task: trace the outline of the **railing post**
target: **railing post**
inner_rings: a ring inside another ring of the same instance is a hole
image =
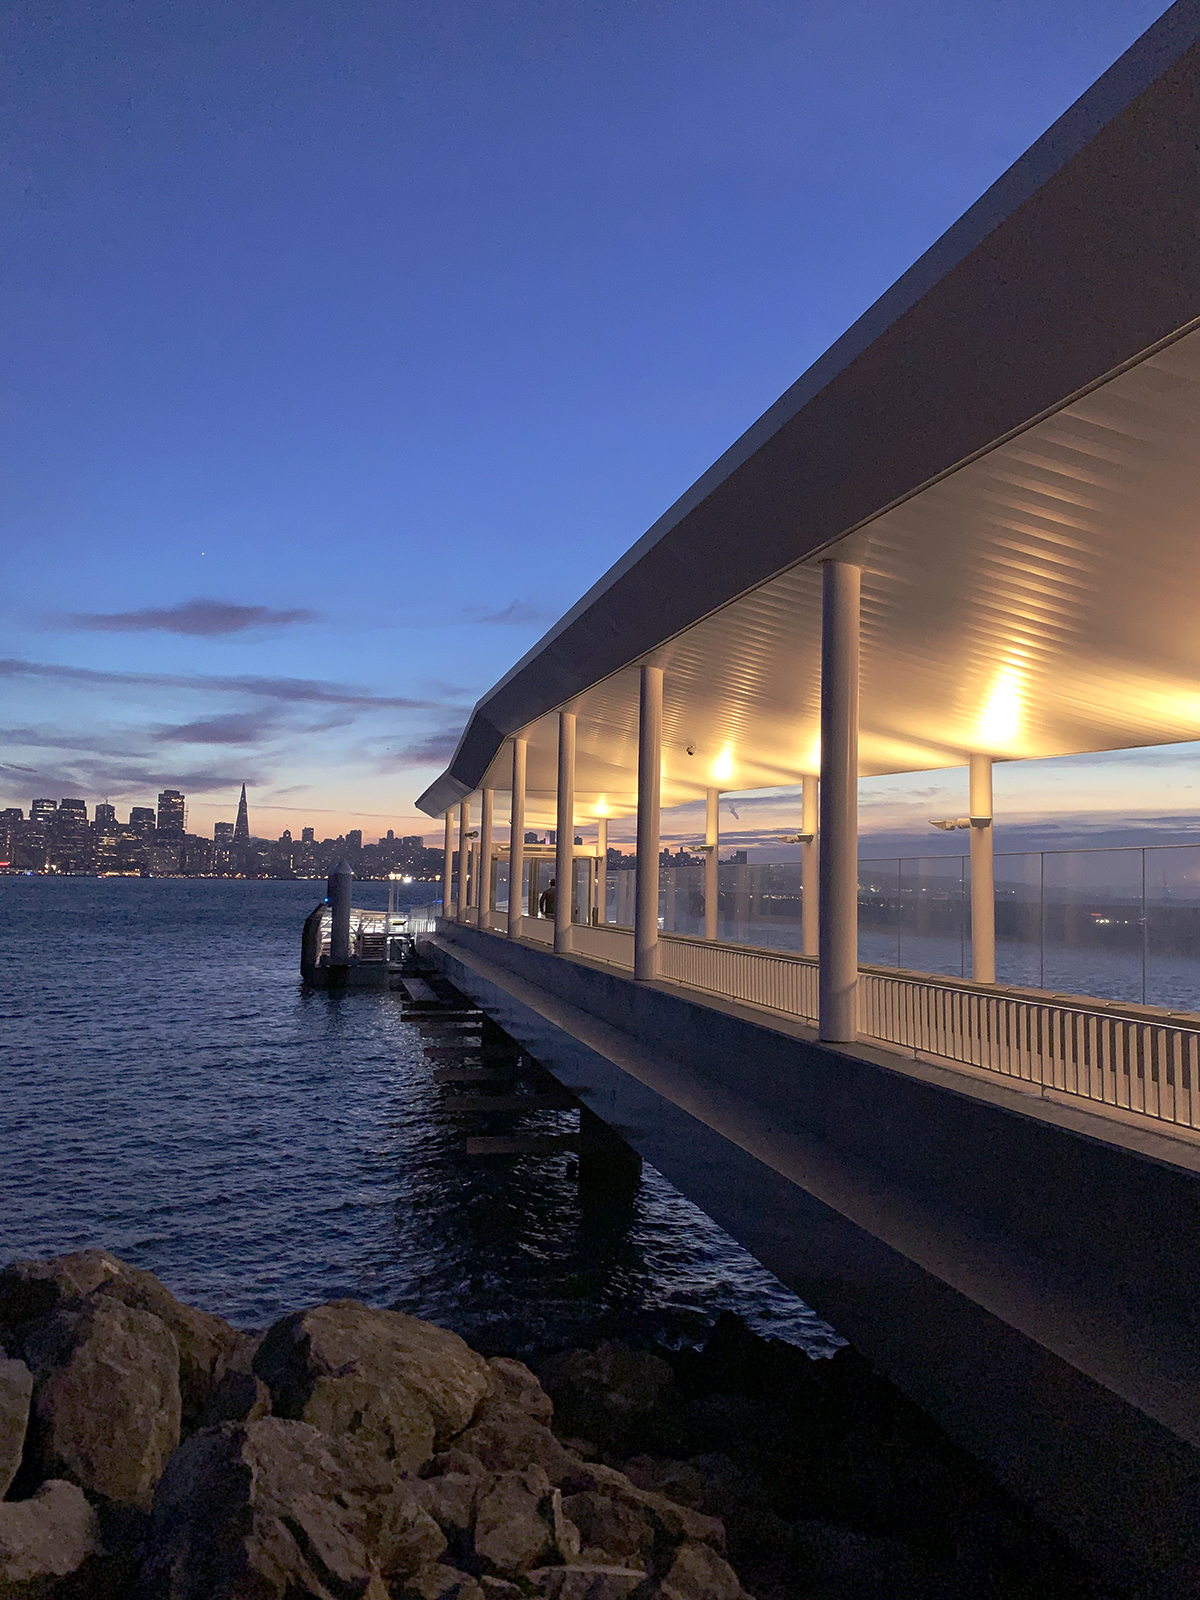
[[[709,788],[706,793],[705,850],[705,939],[715,941],[718,935],[718,898],[719,892],[718,877],[719,835],[719,789]]]
[[[460,803],[459,830],[459,877],[457,893],[457,914],[459,922],[465,922],[468,903],[469,853],[470,806],[467,798]]]
[[[453,906],[452,885],[453,861],[453,811],[449,808],[445,814],[443,880],[443,893],[442,897],[443,915],[446,919],[450,918]]]
[[[488,914],[491,908],[491,869],[494,791],[487,787],[482,791],[478,886],[476,898],[478,909],[478,925],[486,928]]]
[[[330,967],[346,968],[349,964],[351,951],[350,925],[351,921],[353,872],[348,860],[341,858],[328,878],[327,889],[331,909]]]
[[[527,749],[526,739],[514,737],[512,749],[512,777],[511,792],[507,931],[510,938],[518,938],[521,930],[524,859],[525,805]]]
[[[969,790],[971,901],[972,976],[975,981],[995,983],[995,916],[992,761],[991,756],[971,754],[969,769]]]
[[[556,953],[570,953],[573,944],[572,921],[574,878],[574,815],[576,716],[572,711],[559,711],[558,779],[557,794],[554,915],[554,949]]]
[[[817,957],[819,948],[818,823],[818,781],[816,775],[805,775],[802,779],[802,834],[812,836],[801,843],[802,910],[802,953],[809,957]]]
[[[657,976],[660,824],[661,744],[663,669],[645,664],[641,669],[639,723],[638,790],[634,977],[647,981]]]
[[[823,564],[821,707],[819,970],[819,1038],[829,1042],[853,1042],[857,1036],[857,826],[860,568],[844,562],[830,561]]]

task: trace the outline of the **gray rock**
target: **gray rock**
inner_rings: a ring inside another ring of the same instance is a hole
[[[491,1398],[496,1398],[521,1411],[537,1422],[549,1426],[553,1416],[553,1403],[534,1373],[523,1363],[511,1358],[497,1357],[487,1361],[491,1383]]]
[[[231,1424],[199,1431],[175,1454],[156,1492],[144,1575],[147,1594],[167,1600],[266,1600],[301,1595],[337,1600],[387,1600],[384,1566],[405,1559],[403,1545],[415,1556],[444,1538],[421,1523],[422,1512],[406,1520],[402,1503],[411,1497],[373,1457],[345,1441],[327,1439],[306,1423],[270,1417],[246,1425]],[[414,1572],[429,1559],[423,1554],[412,1562]]]
[[[626,1475],[601,1463],[579,1462],[564,1487],[572,1495],[592,1490],[598,1491],[623,1504],[642,1509],[649,1514],[652,1523],[669,1543],[697,1542],[707,1544],[719,1552],[725,1553],[725,1527],[719,1519],[677,1504],[654,1492],[638,1488]]]
[[[398,1600],[483,1600],[484,1591],[476,1579],[449,1566],[438,1563],[429,1563],[403,1581],[402,1585],[393,1591]]]
[[[677,1407],[673,1372],[668,1363],[651,1352],[634,1350],[614,1342],[603,1343],[594,1351],[576,1350],[550,1358],[542,1368],[542,1383],[551,1398],[560,1432],[594,1441],[611,1450],[623,1453],[645,1434],[646,1419]]]
[[[0,1273],[0,1338],[11,1352],[19,1352],[21,1330],[27,1325],[46,1317],[63,1301],[81,1298],[120,1270],[121,1263],[104,1250],[91,1250],[44,1260],[13,1260]]]
[[[118,1270],[105,1276],[92,1293],[113,1298],[128,1306],[153,1314],[172,1332],[179,1349],[181,1397],[185,1424],[193,1425],[198,1421],[217,1383],[243,1344],[245,1338],[222,1319],[188,1305],[176,1298],[154,1275],[112,1258]]]
[[[215,1426],[225,1422],[252,1422],[269,1414],[271,1410],[271,1397],[269,1389],[259,1378],[248,1372],[227,1371],[213,1388],[199,1420],[199,1426]]]
[[[174,1337],[157,1317],[114,1300],[93,1298],[63,1302],[24,1339],[26,1358],[40,1381],[35,1394],[30,1446],[41,1474],[67,1479],[118,1504],[148,1509],[158,1478],[180,1439],[179,1354]]]
[[[565,1512],[562,1493],[559,1488],[553,1487],[550,1496],[550,1521],[555,1548],[560,1559],[565,1562],[573,1562],[579,1559],[581,1551],[581,1537],[579,1528]]]
[[[492,1480],[490,1474],[482,1477],[458,1473],[447,1473],[436,1477],[411,1480],[412,1495],[444,1532],[453,1537],[469,1534],[473,1526],[475,1503],[481,1486],[490,1487]]]
[[[658,1589],[663,1600],[743,1600],[744,1592],[736,1574],[730,1566],[706,1544],[684,1544],[676,1553],[670,1569]]]
[[[603,1552],[603,1556],[629,1566],[649,1561],[654,1550],[655,1528],[646,1507],[596,1491],[586,1491],[567,1497],[564,1502],[565,1513],[578,1528],[583,1551]],[[600,1561],[598,1553],[591,1558]]]
[[[334,1436],[353,1433],[409,1471],[418,1470],[437,1447],[465,1429],[489,1388],[488,1365],[455,1334],[399,1312],[376,1310],[345,1299],[286,1317],[271,1328],[254,1356],[254,1372],[270,1386],[277,1415],[305,1420]]]
[[[30,1411],[33,1388],[33,1377],[27,1366],[19,1360],[0,1358],[0,1501],[8,1491],[21,1463]]]
[[[78,1487],[58,1479],[44,1483],[32,1499],[0,1502],[0,1594],[40,1592],[40,1584],[68,1576],[81,1567],[88,1557],[100,1551],[96,1513]]]
[[[603,1563],[578,1563],[569,1565],[542,1569],[528,1573],[527,1577],[538,1595],[546,1596],[548,1600],[626,1600],[645,1580],[648,1574],[644,1570]]]
[[[491,1396],[481,1404],[473,1422],[455,1440],[456,1448],[473,1455],[491,1472],[515,1470],[536,1463],[544,1469],[551,1482],[560,1482],[571,1474],[582,1458],[560,1442],[547,1426],[537,1420],[522,1406],[513,1404],[501,1396]]]
[[[543,1468],[532,1466],[523,1470],[503,1472],[479,1499],[475,1516],[474,1547],[476,1555],[495,1575],[514,1576],[549,1558],[554,1548],[552,1525],[547,1515],[550,1503],[550,1485]]]

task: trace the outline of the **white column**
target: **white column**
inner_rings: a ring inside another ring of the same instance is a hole
[[[802,819],[801,832],[812,837],[810,841],[801,843],[802,905],[802,951],[805,956],[818,957],[819,943],[818,820],[818,781],[816,775],[806,775],[802,780]]]
[[[453,849],[453,811],[449,808],[445,815],[443,882],[443,917],[450,919],[453,903],[452,894]]]
[[[467,836],[470,828],[470,809],[469,800],[464,799],[460,806],[459,829],[459,878],[457,896],[457,915],[460,922],[465,922],[468,902],[469,858],[469,841]]]
[[[705,842],[705,888],[704,893],[705,915],[705,929],[704,936],[707,940],[716,941],[718,934],[719,789],[709,787],[706,796]]]
[[[574,814],[576,717],[573,712],[559,711],[558,777],[556,829],[554,924],[554,949],[556,953],[568,953],[572,948],[572,913],[574,862]]]
[[[634,978],[646,980],[656,978],[658,970],[658,933],[661,743],[663,685],[663,669],[644,665],[641,672],[639,730],[637,839]]]
[[[819,860],[819,1038],[829,1042],[853,1042],[857,1036],[857,826],[860,568],[845,562],[830,561],[823,564],[821,699],[820,847]]]
[[[969,804],[970,830],[972,976],[977,982],[995,983],[995,920],[992,760],[990,756],[971,754],[969,766]]]
[[[604,924],[606,917],[607,870],[607,817],[597,818],[597,859],[596,882],[596,913],[593,920],[597,924]]]
[[[487,927],[487,915],[491,908],[493,809],[493,789],[486,788],[482,791],[481,828],[479,847],[479,888],[476,899],[479,910],[479,926]]]
[[[522,910],[522,885],[524,866],[525,801],[527,746],[524,738],[514,738],[512,753],[512,772],[509,857],[508,936],[513,939],[520,935]]]

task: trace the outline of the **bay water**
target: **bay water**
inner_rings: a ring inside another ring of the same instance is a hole
[[[158,1275],[177,1295],[246,1327],[263,1327],[288,1310],[338,1296],[394,1306],[453,1328],[488,1353],[519,1353],[591,1337],[599,1326],[636,1326],[673,1343],[697,1337],[722,1308],[737,1312],[758,1329],[827,1356],[842,1342],[812,1311],[650,1167],[629,1204],[597,1206],[580,1197],[573,1154],[484,1158],[467,1155],[463,1119],[454,1116],[400,994],[310,992],[300,986],[298,967],[301,925],[324,889],[313,882],[0,877],[0,1262],[101,1246]],[[355,886],[356,905],[384,907],[387,885],[368,882]],[[542,1113],[522,1123],[522,1133],[563,1125],[561,1113]],[[430,898],[429,884],[401,890],[410,904]]]

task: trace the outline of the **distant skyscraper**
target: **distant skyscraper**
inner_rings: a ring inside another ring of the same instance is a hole
[[[158,797],[157,826],[160,832],[183,834],[185,826],[185,797],[181,792],[172,790],[163,790]]]
[[[234,824],[226,822],[216,822],[214,826],[214,840],[216,844],[227,849],[232,843],[234,831]]]
[[[245,844],[249,842],[248,808],[245,783],[242,784],[233,838],[235,844]]]
[[[94,822],[99,827],[115,827],[116,819],[115,807],[109,803],[105,802],[96,804]]]
[[[130,811],[129,825],[135,832],[143,833],[154,828],[156,819],[154,809],[149,807],[132,807]]]
[[[57,804],[53,799],[41,798],[35,798],[32,802],[30,812],[30,821],[46,822],[54,816],[57,810]]]
[[[301,843],[307,845],[312,845],[315,841],[314,829],[310,827],[302,828]]]

